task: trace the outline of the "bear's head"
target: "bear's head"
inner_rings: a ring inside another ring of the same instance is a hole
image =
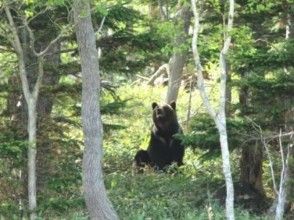
[[[177,120],[176,109],[176,104],[173,100],[170,104],[165,104],[161,106],[154,102],[153,104],[152,102],[153,116],[153,121],[156,127],[161,130],[165,131],[170,130],[173,126],[178,124]]]

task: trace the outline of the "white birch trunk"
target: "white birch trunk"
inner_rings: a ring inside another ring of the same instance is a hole
[[[194,26],[192,43],[192,47],[197,73],[197,83],[200,94],[204,104],[209,114],[214,120],[218,130],[220,137],[221,152],[222,154],[223,170],[226,186],[226,215],[227,219],[231,220],[235,219],[234,214],[234,190],[231,172],[230,163],[228,143],[227,137],[226,118],[225,112],[226,96],[226,55],[228,51],[231,39],[229,32],[231,31],[233,23],[234,5],[234,0],[230,0],[229,16],[228,20],[227,31],[223,48],[220,54],[219,64],[220,66],[220,89],[219,108],[217,112],[214,110],[208,98],[205,88],[201,65],[200,58],[197,45],[198,41],[198,36],[200,28],[199,15],[196,4],[197,0],[191,0],[194,17]]]
[[[234,218],[234,189],[231,172],[230,160],[230,156],[228,142],[227,134],[226,121],[225,114],[223,111],[223,116],[215,121],[220,137],[221,152],[222,158],[223,167],[223,171],[225,179],[226,187],[226,215],[227,219],[233,220]]]
[[[86,204],[91,219],[104,220],[116,220],[118,217],[107,196],[102,170],[102,156],[103,158],[102,144],[103,134],[99,103],[100,85],[99,67],[97,50],[96,48],[95,35],[92,24],[90,10],[90,4],[89,0],[74,0],[74,17],[76,33],[81,62],[82,74],[82,117],[85,147],[83,159],[83,186]]]
[[[287,155],[285,159],[284,157],[284,153],[282,143],[282,138],[281,136],[282,134],[280,130],[279,140],[280,154],[281,154],[282,168],[280,176],[280,182],[278,194],[277,204],[275,212],[275,220],[282,220],[283,218],[285,208],[286,198],[286,184],[288,180],[288,160],[290,153],[290,147],[288,147]]]

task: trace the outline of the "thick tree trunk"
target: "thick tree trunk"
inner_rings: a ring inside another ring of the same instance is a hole
[[[174,49],[174,52],[169,62],[169,67],[170,73],[169,77],[167,94],[166,98],[166,102],[169,103],[172,101],[176,101],[178,96],[179,89],[181,84],[182,78],[183,69],[186,61],[186,57],[188,52],[188,47],[185,46],[192,14],[191,13],[190,8],[186,3],[180,10],[178,13],[176,23],[179,23],[181,27],[181,31],[176,37],[175,35],[174,45],[176,45]]]
[[[264,193],[264,191],[262,179],[262,172],[263,154],[262,145],[258,142],[255,143],[255,144],[244,146],[242,149],[241,157],[240,162],[240,182],[245,186],[247,186],[255,190],[257,190],[262,196]]]
[[[110,202],[107,196],[103,178],[102,167],[102,141],[103,135],[99,101],[100,82],[98,56],[95,40],[95,35],[92,24],[90,12],[90,5],[88,0],[74,0],[74,14],[75,26],[81,61],[82,73],[82,117],[85,147],[83,161],[83,184],[86,203],[91,219],[112,220],[118,219],[117,215]]]
[[[249,141],[248,144],[244,145],[241,151],[241,156],[239,164],[240,164],[240,182],[246,186],[258,191],[263,196],[264,192],[262,177],[263,153],[262,145],[258,142],[254,143]],[[241,107],[241,114],[246,116],[248,107],[249,99],[249,90],[247,86],[243,86],[240,90],[239,96],[239,100]]]
[[[38,150],[36,158],[37,180],[37,191],[41,193],[44,192],[51,173],[52,173],[52,161],[50,158],[53,156],[52,141],[49,136],[50,132],[53,128],[48,126],[48,122],[52,121],[51,114],[55,98],[51,91],[45,89],[40,91],[40,94],[37,105],[37,112],[38,116],[37,121],[37,146]],[[60,54],[58,53],[60,50],[60,43],[54,44],[48,52],[51,56],[44,56],[44,71],[43,84],[48,88],[55,86],[58,82],[60,75],[56,70],[60,63]],[[49,39],[46,39],[46,46],[49,42]]]

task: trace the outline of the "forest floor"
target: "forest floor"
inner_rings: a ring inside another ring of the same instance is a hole
[[[151,102],[157,102],[162,103],[165,97],[166,92],[166,88],[146,87],[142,86],[126,86],[119,88],[118,93],[125,106],[116,114],[104,114],[103,118],[103,122],[107,124],[117,125],[117,129],[111,129],[105,133],[104,150],[105,148],[104,161],[104,168],[106,184],[110,198],[114,205],[121,219],[193,219],[197,220],[206,219],[225,219],[223,204],[220,204],[215,198],[216,192],[224,186],[220,156],[209,160],[203,160],[201,157],[203,152],[187,148],[184,159],[184,166],[180,167],[176,172],[155,172],[152,170],[147,170],[142,174],[133,173],[132,166],[133,157],[138,149],[146,149],[148,145],[150,130],[152,123],[151,110]],[[181,91],[178,99],[177,108],[179,121],[186,132],[187,130],[187,108],[189,100],[189,95],[186,91]],[[192,94],[191,116],[195,117],[203,110],[198,93],[195,90]],[[236,207],[236,219],[270,219],[266,216],[258,216]],[[238,179],[238,154],[232,154],[232,168],[234,177]]]
[[[221,190],[225,191],[221,160],[220,156],[215,156],[209,159],[202,157],[205,151],[198,149],[185,148],[184,165],[176,169],[171,168],[168,172],[156,172],[150,169],[139,174],[134,172],[132,165],[135,153],[140,149],[146,149],[149,141],[152,122],[152,102],[162,103],[165,97],[167,87],[152,87],[141,85],[132,85],[126,84],[117,88],[116,92],[117,96],[113,96],[108,92],[102,92],[102,119],[104,126],[104,138],[103,147],[104,151],[103,169],[106,187],[111,201],[121,220],[201,220],[212,219],[216,220],[225,219],[224,206],[221,200],[216,199],[216,194]],[[57,151],[58,155],[54,162],[54,176],[50,176],[48,188],[39,197],[39,219],[73,219],[77,220],[88,219],[81,188],[82,130],[80,126],[71,126],[67,131],[68,139],[77,140],[80,144],[70,142]],[[189,103],[189,93],[181,90],[179,94],[177,105],[178,119],[183,128],[184,132],[188,133],[187,111]],[[254,214],[236,205],[235,211],[237,220],[271,219],[271,217],[258,213]],[[198,115],[204,112],[198,92],[193,90],[192,96],[191,115],[196,121]],[[240,152],[233,150],[231,156],[231,163],[234,181],[238,181],[239,161]],[[70,117],[72,108],[69,104],[68,109],[55,109],[53,113],[57,116],[63,115]],[[76,114],[76,123],[80,123],[80,115]],[[77,106],[76,101],[72,101],[72,106]],[[265,175],[270,176],[266,173],[268,167],[265,167]]]

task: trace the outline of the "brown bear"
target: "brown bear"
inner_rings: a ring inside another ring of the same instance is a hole
[[[176,108],[176,104],[174,101],[169,104],[165,104],[161,106],[156,103],[152,103],[153,115],[153,125],[151,131],[151,136],[148,148],[147,150],[139,150],[135,156],[134,162],[137,167],[142,167],[148,165],[160,170],[164,169],[169,165],[175,162],[179,166],[183,164],[184,150],[184,146],[182,145],[180,140],[174,136],[183,132],[179,124],[177,119]]]

